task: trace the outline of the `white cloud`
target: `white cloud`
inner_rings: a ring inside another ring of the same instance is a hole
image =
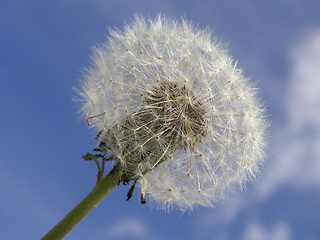
[[[269,239],[276,240],[289,240],[290,238],[290,230],[288,226],[284,223],[278,223],[273,226],[269,229],[267,229],[262,225],[256,222],[252,222],[248,227],[245,232],[243,238],[243,239],[250,240],[271,240]]]
[[[276,147],[273,152],[267,174],[265,175],[261,184],[258,188],[262,197],[266,197],[279,187],[289,183],[293,186],[303,188],[309,185],[320,185],[320,144],[320,46],[320,29],[309,33],[300,43],[293,47],[289,55],[291,59],[291,72],[289,76],[289,86],[284,98],[285,104],[284,104],[287,115],[287,122],[277,132],[273,139]]]
[[[317,30],[310,33],[308,37],[295,47],[291,51],[290,55],[292,59],[291,86],[289,89],[289,95],[287,99],[288,114],[290,118],[290,123],[294,125],[291,127],[298,128],[307,121],[313,122],[319,129],[320,113],[319,109],[320,99],[320,30]]]
[[[135,218],[127,218],[115,223],[109,227],[108,228],[105,235],[106,236],[111,239],[125,239],[126,237],[130,237],[130,239],[134,238],[139,239],[146,239],[148,235],[148,229],[145,223],[139,219]]]

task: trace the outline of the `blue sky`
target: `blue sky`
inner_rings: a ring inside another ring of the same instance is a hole
[[[1,0],[0,5],[0,105],[1,109],[0,134],[1,165],[0,170],[0,238],[10,240],[39,239],[85,196],[95,184],[95,165],[80,158],[95,146],[95,132],[87,127],[85,120],[79,117],[79,104],[72,100],[75,94],[72,88],[79,86],[82,70],[90,64],[91,47],[104,41],[110,27],[120,27],[136,13],[154,16],[161,12],[171,17],[185,16],[202,27],[209,26],[220,41],[227,42],[231,54],[245,70],[245,74],[257,81],[271,121],[268,154],[261,176],[242,193],[234,193],[214,209],[199,209],[186,215],[178,212],[167,213],[139,204],[139,193],[128,202],[124,201],[128,188],[120,186],[109,196],[64,239],[93,239],[131,240],[138,239],[166,240],[175,239],[238,239],[253,240],[320,239],[320,89],[320,4],[319,0],[221,1],[171,1],[167,0],[107,1],[98,0],[84,1],[29,1]]]

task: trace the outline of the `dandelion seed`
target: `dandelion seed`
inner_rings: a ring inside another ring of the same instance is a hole
[[[257,89],[243,75],[222,45],[216,43],[208,31],[196,28],[186,20],[178,21],[167,19],[160,15],[156,18],[147,20],[139,16],[122,30],[112,30],[107,42],[94,50],[93,65],[86,74],[81,93],[84,100],[83,112],[99,133],[97,137],[100,141],[97,151],[111,154],[111,158],[122,168],[122,182],[139,181],[142,191],[141,202],[145,203],[147,196],[157,207],[169,209],[176,207],[182,210],[188,210],[198,206],[212,206],[231,188],[237,185],[242,186],[256,174],[264,157],[266,123],[262,106],[256,98]]]

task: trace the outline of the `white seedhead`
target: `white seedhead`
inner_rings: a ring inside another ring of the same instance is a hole
[[[121,168],[123,182],[139,181],[143,196],[148,198],[160,208],[167,208],[177,207],[184,211],[197,206],[211,206],[231,188],[236,185],[241,186],[255,176],[264,157],[266,123],[262,106],[256,97],[257,90],[236,66],[235,62],[228,56],[224,47],[213,40],[210,32],[196,28],[186,20],[176,21],[159,16],[154,19],[145,19],[139,16],[122,31],[116,29],[111,31],[106,43],[94,49],[93,65],[87,72],[84,79],[81,94],[84,101],[83,112],[97,130],[100,143],[96,150],[102,152],[109,153]]]

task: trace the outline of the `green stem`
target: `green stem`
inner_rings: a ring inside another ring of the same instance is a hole
[[[57,224],[40,240],[56,240],[61,239],[79,223],[91,210],[98,206],[98,205],[109,193],[115,189],[119,182],[120,178],[120,169],[116,166],[104,178],[97,182],[97,183],[90,193],[73,209]]]

